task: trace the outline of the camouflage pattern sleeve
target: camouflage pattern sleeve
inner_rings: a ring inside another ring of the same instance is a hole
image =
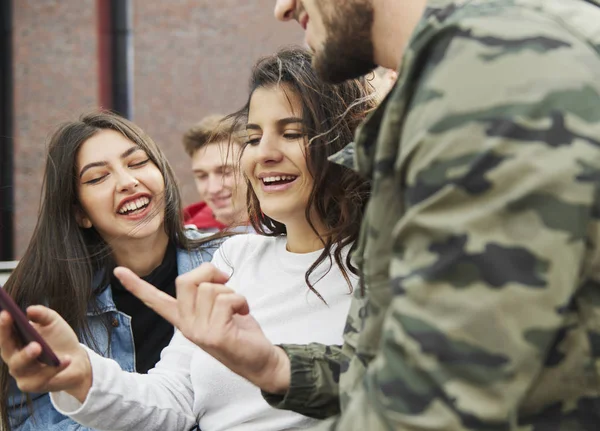
[[[290,390],[283,396],[262,392],[264,399],[273,407],[291,410],[316,419],[324,419],[340,413],[339,394],[339,382],[341,359],[343,355],[341,346],[327,346],[315,343],[307,345],[285,345],[281,346],[287,353],[292,365]]]
[[[389,272],[393,296],[384,319],[379,349],[340,415],[324,422],[315,429],[438,431],[481,430],[593,430],[598,425],[576,416],[579,407],[599,398],[597,342],[600,336],[600,295],[598,287],[598,252],[600,205],[600,52],[559,20],[525,8],[513,7],[486,17],[490,11],[483,5],[444,29],[416,39],[401,75],[403,88],[395,87],[397,104],[386,111],[390,124],[404,124],[394,152],[380,138],[374,158],[377,174],[390,180],[376,182],[372,202],[384,202],[375,194],[395,194],[405,207],[395,226],[377,226],[379,237],[394,236]],[[402,113],[403,121],[393,118],[395,110]],[[381,154],[394,154],[393,160],[381,158]],[[370,212],[387,211],[383,204]]]

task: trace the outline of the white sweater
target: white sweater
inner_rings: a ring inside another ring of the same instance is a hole
[[[272,408],[264,401],[258,388],[232,372],[177,332],[169,345],[163,351],[159,363],[146,375],[123,372],[115,362],[89,351],[93,372],[93,385],[83,405],[64,392],[50,394],[52,401],[57,410],[86,426],[103,430],[188,430],[198,422],[202,431],[234,430],[239,431],[275,431],[310,427],[317,421],[296,413]],[[305,273],[321,251],[297,255],[286,251],[286,238],[273,238],[256,235],[240,235],[227,240],[215,254],[213,262],[218,268],[232,275],[227,285],[246,297],[252,314],[261,326],[267,337],[275,344],[283,343],[304,344],[312,342],[327,344],[343,344],[342,336],[351,297],[347,284],[336,264],[315,286],[326,301],[327,306],[309,290],[304,281]],[[327,259],[311,276],[313,283],[321,277],[330,264]],[[357,285],[357,278],[350,274],[353,285]]]

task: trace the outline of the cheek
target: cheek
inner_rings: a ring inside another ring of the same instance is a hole
[[[195,182],[197,190],[202,193],[206,188],[206,182],[202,180],[196,179],[195,178]]]
[[[84,197],[80,197],[79,201],[80,207],[82,211],[85,216],[91,219],[95,218],[94,206],[89,205],[89,203]]]
[[[290,154],[290,158],[293,158],[293,162],[302,173],[304,177],[313,178],[310,174],[307,162],[308,153],[307,155],[307,148],[301,144],[295,149],[293,154]]]
[[[146,180],[154,185],[162,184],[164,188],[165,178],[160,170],[156,165],[152,163],[141,170],[139,174],[141,179],[143,176]]]
[[[223,177],[222,176],[222,181],[223,187],[230,189],[234,188],[236,184],[236,179],[234,175],[228,175]]]
[[[314,179],[311,174],[305,162],[301,167],[300,167],[303,173],[303,185],[304,193],[307,197],[310,194],[314,185]]]
[[[95,224],[101,224],[101,220],[105,217],[108,211],[112,212],[113,198],[112,194],[108,194],[104,192],[103,187],[98,187],[92,192],[84,192],[79,194],[79,201],[81,208],[86,216]]]
[[[79,201],[83,207],[90,208],[94,208],[98,202],[103,202],[114,199],[114,191],[115,187],[113,182],[109,178],[100,183],[92,186],[83,187],[81,191],[78,194]]]

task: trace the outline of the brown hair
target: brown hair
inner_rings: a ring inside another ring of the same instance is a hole
[[[358,269],[351,263],[351,255],[356,246],[362,219],[370,193],[370,182],[351,169],[329,161],[328,157],[341,150],[353,140],[355,130],[368,113],[376,107],[376,100],[372,93],[373,87],[363,78],[349,80],[337,85],[326,83],[319,78],[312,67],[312,55],[303,48],[289,47],[259,60],[253,69],[250,81],[250,94],[246,105],[232,116],[239,123],[247,119],[251,99],[255,89],[281,86],[282,90],[295,93],[301,101],[304,127],[308,137],[307,165],[314,181],[305,214],[307,220],[314,232],[318,234],[311,219],[311,210],[315,209],[326,230],[321,237],[325,249],[307,271],[305,275],[305,283],[319,298],[324,299],[314,288],[315,281],[310,280],[311,275],[319,265],[328,260],[330,270],[333,258],[340,269],[349,286],[352,287],[346,269],[358,276]],[[256,231],[266,236],[279,236],[287,234],[285,225],[269,217],[261,211],[260,202],[248,182],[248,202],[250,222]],[[344,263],[342,260],[342,249],[348,245],[352,245]]]
[[[232,141],[241,145],[244,139],[240,137],[231,118],[216,114],[205,117],[191,128],[183,135],[183,145],[187,154],[192,157],[196,151],[212,143],[226,141]]]
[[[94,228],[85,229],[79,226],[76,220],[76,213],[79,205],[76,166],[77,153],[82,144],[102,130],[115,130],[144,150],[161,172],[165,182],[164,199],[164,228],[170,240],[180,248],[189,250],[203,244],[214,237],[204,240],[191,240],[184,234],[181,200],[175,177],[166,157],[154,141],[135,124],[106,110],[82,115],[78,120],[65,123],[56,130],[50,139],[45,169],[41,203],[37,224],[28,247],[19,263],[3,287],[23,309],[32,304],[44,304],[58,312],[84,341],[97,351],[98,347],[90,330],[87,319],[88,306],[95,311],[98,307],[96,296],[108,286],[110,274],[116,265],[112,256],[110,245],[106,243]],[[0,367],[1,429],[10,430],[8,407],[10,378],[6,364],[2,363]],[[106,318],[103,323],[110,340],[111,324]],[[92,286],[93,280],[100,283]]]

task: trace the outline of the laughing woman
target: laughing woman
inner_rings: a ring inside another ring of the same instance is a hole
[[[340,344],[353,290],[357,283],[357,272],[349,257],[357,237],[370,185],[354,171],[327,160],[351,141],[355,127],[375,104],[364,81],[354,80],[336,86],[320,82],[311,66],[311,56],[302,49],[287,49],[258,62],[252,74],[249,100],[238,116],[246,122],[247,142],[241,153],[240,165],[249,185],[249,212],[252,225],[260,235],[240,235],[227,240],[215,254],[212,264],[223,272],[218,281],[246,297],[252,314],[272,342],[301,343],[314,342]],[[56,407],[82,424],[101,429],[188,430],[197,424],[204,431],[235,430],[273,431],[303,428],[313,425],[316,420],[295,413],[271,408],[263,399],[258,388],[233,373],[177,332],[171,344],[165,349],[157,366],[146,375],[123,372],[117,364],[79,346],[74,334],[66,338],[68,328],[56,314],[44,307],[29,308],[29,318],[41,323],[40,330],[59,356],[72,358],[72,363],[58,373],[34,362],[40,346],[32,343],[33,353],[30,357],[14,346],[5,328],[9,321],[5,313],[0,320],[0,345],[2,356],[15,372],[27,370],[20,382],[33,390],[65,391],[52,394]]]
[[[164,155],[152,140],[131,122],[111,113],[99,112],[83,116],[77,121],[66,123],[56,131],[50,141],[45,173],[43,197],[37,225],[29,246],[4,288],[23,307],[33,304],[46,304],[56,310],[79,336],[80,340],[100,355],[113,359],[124,370],[145,373],[158,362],[161,350],[168,344],[174,333],[173,327],[123,288],[111,272],[116,265],[126,266],[167,293],[174,295],[176,277],[211,259],[215,247],[204,243],[199,234],[183,228],[180,198],[173,173]],[[4,362],[0,371],[2,421],[4,430],[48,430],[85,429],[53,409],[47,392],[33,393],[28,397],[18,390]],[[11,370],[16,379],[21,375]]]

